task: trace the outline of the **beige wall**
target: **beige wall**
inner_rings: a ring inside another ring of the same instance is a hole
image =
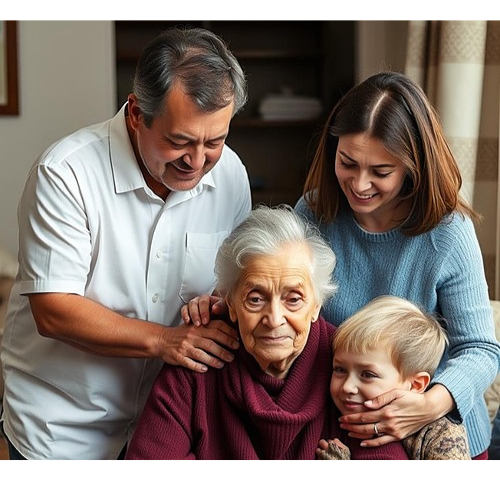
[[[17,205],[29,168],[37,155],[54,141],[82,126],[106,119],[113,115],[116,105],[114,47],[114,30],[112,21],[20,21],[18,25],[18,53],[20,104],[20,116],[0,116],[0,245],[12,253],[17,253],[17,222],[16,215]]]

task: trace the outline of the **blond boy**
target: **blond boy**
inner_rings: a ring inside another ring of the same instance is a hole
[[[392,389],[402,389],[421,393],[426,390],[438,365],[448,341],[442,327],[434,317],[425,313],[410,301],[392,296],[381,296],[372,301],[341,324],[336,333],[333,342],[333,372],[330,389],[331,395],[341,414],[358,413],[365,410],[364,402]],[[419,432],[404,439],[402,443],[410,459],[421,460],[470,459],[465,427],[444,417],[424,427]],[[339,439],[328,442],[321,439],[317,453],[319,459],[350,459],[349,449]]]

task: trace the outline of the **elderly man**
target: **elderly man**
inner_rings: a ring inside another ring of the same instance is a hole
[[[162,34],[146,48],[138,63],[132,93],[118,114],[109,121],[82,129],[54,144],[37,159],[29,175],[19,207],[20,267],[8,313],[2,354],[5,382],[3,425],[11,458],[48,459],[114,459],[124,450],[154,379],[163,362],[180,365],[203,373],[210,367],[219,368],[234,358],[231,350],[238,346],[234,330],[220,320],[204,328],[180,324],[180,307],[194,296],[214,289],[213,263],[222,239],[249,213],[251,202],[247,172],[236,154],[225,145],[232,116],[246,103],[246,80],[239,64],[222,41],[210,31],[172,29]]]

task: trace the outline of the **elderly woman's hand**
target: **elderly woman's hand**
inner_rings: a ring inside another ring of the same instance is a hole
[[[445,415],[454,408],[454,402],[449,392],[444,386],[436,384],[429,391],[422,393],[400,390],[395,390],[387,392],[370,401],[365,401],[365,406],[372,410],[361,413],[347,415],[340,417],[341,428],[348,430],[351,437],[362,439],[362,446],[371,447],[378,446],[402,439],[417,432],[426,425]]]
[[[186,325],[193,323],[194,326],[206,325],[210,322],[211,314],[216,315],[223,315],[227,313],[227,306],[224,300],[218,296],[205,294],[205,295],[198,296],[190,300],[189,303],[184,305],[181,309],[181,317]]]

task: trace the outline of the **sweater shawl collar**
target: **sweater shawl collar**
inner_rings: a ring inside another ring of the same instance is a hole
[[[313,458],[318,438],[322,432],[329,413],[330,403],[329,388],[332,363],[331,339],[335,328],[320,317],[312,326],[306,345],[291,367],[286,380],[277,379],[263,372],[253,357],[243,347],[237,351],[235,360],[226,366],[222,373],[224,392],[231,404],[243,412],[248,424],[248,430],[256,450],[266,450],[269,459],[293,457],[298,458]]]

